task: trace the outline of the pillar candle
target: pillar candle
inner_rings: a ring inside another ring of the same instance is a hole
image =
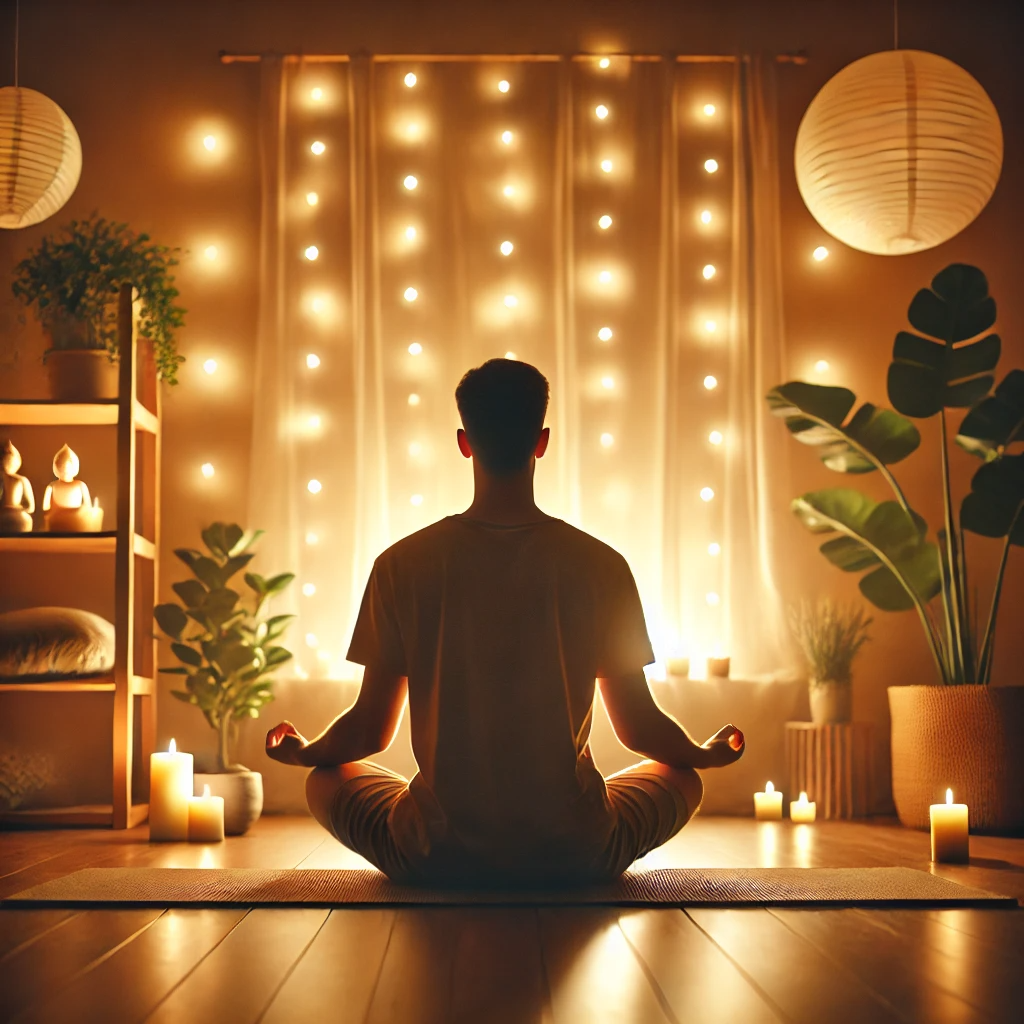
[[[678,656],[668,659],[666,664],[668,675],[674,677],[688,678],[690,670],[690,661],[689,657]]]
[[[224,840],[224,798],[219,796],[211,796],[210,785],[204,785],[203,795],[190,797],[188,803],[188,839],[192,842],[216,842]]]
[[[953,804],[952,789],[946,789],[946,803],[930,805],[931,845],[931,861],[939,863],[969,863],[968,808],[966,804]]]
[[[193,755],[177,752],[175,742],[172,738],[168,752],[156,752],[150,755],[150,792],[149,813],[150,841],[186,840],[188,836],[188,804],[193,792]]]
[[[709,657],[707,660],[707,674],[708,678],[729,678],[730,672],[730,659],[727,655],[722,657]]]
[[[776,792],[773,783],[768,781],[764,792],[758,792],[754,793],[755,816],[757,820],[782,820],[782,792]]]
[[[796,823],[813,823],[816,818],[816,802],[809,802],[806,793],[802,791],[798,801],[790,801],[790,812],[791,820]]]

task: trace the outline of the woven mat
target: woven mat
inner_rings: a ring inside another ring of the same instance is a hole
[[[954,883],[922,871],[904,868],[661,869],[629,872],[613,884],[577,889],[541,890],[447,890],[397,886],[376,870],[89,868],[34,886],[2,901],[4,906],[185,905],[297,906],[438,905],[553,905],[768,906],[784,905],[929,906],[1016,906],[1016,900]]]

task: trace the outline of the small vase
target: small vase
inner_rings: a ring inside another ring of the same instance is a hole
[[[809,690],[810,705],[812,722],[817,725],[850,723],[852,716],[852,688],[850,684],[830,681],[818,681],[812,680]]]
[[[63,350],[52,350],[46,354],[46,366],[49,380],[50,396],[54,401],[63,402],[84,403],[118,399],[118,366],[111,361],[107,351],[100,349],[67,349]]]
[[[217,773],[198,773],[194,775],[194,795],[201,795],[205,785],[210,787],[210,795],[223,797],[225,835],[243,835],[260,816],[263,808],[263,794],[262,777],[260,773],[248,771]]]

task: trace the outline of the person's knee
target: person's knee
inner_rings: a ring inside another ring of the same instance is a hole
[[[678,768],[663,766],[670,777],[671,783],[682,796],[687,808],[687,821],[695,815],[701,804],[704,793],[704,786],[701,777],[697,771],[691,768]]]
[[[308,774],[305,784],[305,792],[307,805],[314,818],[326,829],[333,831],[331,824],[331,812],[334,799],[340,783],[336,768],[317,767]]]

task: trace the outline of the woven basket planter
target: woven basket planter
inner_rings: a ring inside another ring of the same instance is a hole
[[[1024,686],[1000,687],[973,685],[965,686],[917,685],[888,688],[892,726],[891,737],[893,796],[900,822],[907,827],[929,829],[929,805],[943,802],[947,786],[953,789],[955,801],[968,804],[971,832],[1024,834]]]

